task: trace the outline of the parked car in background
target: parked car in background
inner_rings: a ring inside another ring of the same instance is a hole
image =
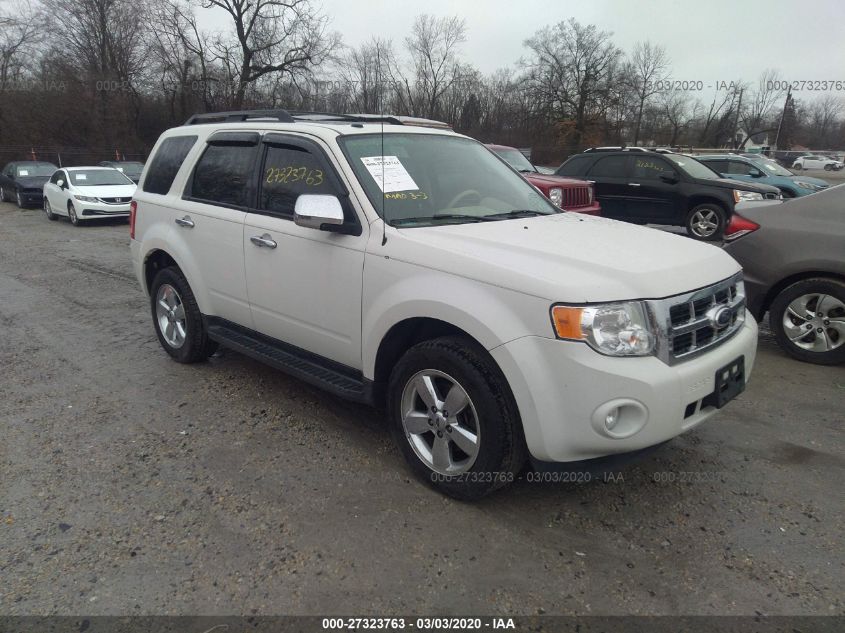
[[[741,200],[777,199],[782,195],[775,187],[722,178],[718,173],[693,158],[680,154],[660,154],[637,148],[617,151],[592,151],[572,156],[555,172],[560,176],[587,179],[594,182],[596,196],[602,207],[602,216],[639,223],[651,223],[684,226],[691,237],[702,240],[719,240],[734,210],[734,205]]]
[[[701,162],[714,170],[724,177],[744,181],[770,185],[778,188],[785,197],[792,198],[814,193],[827,187],[828,183],[822,180],[798,176],[773,161],[762,158],[751,158],[734,154],[704,155],[695,157]]]
[[[110,167],[116,169],[124,174],[131,179],[134,183],[138,183],[144,167],[144,163],[137,161],[101,161],[98,166]]]
[[[7,164],[0,173],[0,202],[9,201],[15,201],[20,209],[29,206],[40,206],[42,202],[42,190],[45,183],[57,168],[53,163],[39,161],[20,161]]]
[[[843,168],[843,162],[829,158],[825,156],[817,155],[806,155],[800,157],[793,162],[792,168],[801,170],[812,169],[823,169],[827,171],[840,170]]]
[[[773,205],[744,208],[734,215],[725,233],[725,250],[743,266],[749,311],[760,321],[768,311],[770,326],[779,344],[787,353],[800,360],[821,364],[845,363],[845,226],[845,185],[839,185],[815,194]]]
[[[136,184],[124,174],[114,168],[99,167],[70,167],[57,170],[43,187],[43,208],[48,219],[56,220],[58,216],[67,216],[73,225],[79,225],[81,221],[107,217],[129,217],[130,203],[136,189]]]
[[[179,363],[200,362],[221,343],[343,397],[383,407],[399,450],[419,479],[454,497],[473,500],[514,480],[529,454],[536,462],[570,462],[653,447],[704,422],[742,392],[755,360],[758,325],[746,313],[741,267],[720,249],[662,232],[562,211],[480,143],[450,131],[397,123],[399,119],[324,115],[318,122],[283,111],[196,114],[186,125],[165,131],[153,150],[132,205],[130,240],[133,268],[149,302],[152,325],[164,351]]]
[[[600,216],[601,208],[595,197],[592,183],[586,183],[582,180],[561,177],[553,174],[547,175],[540,172],[517,148],[499,145],[490,144],[486,146],[520,173],[557,206],[564,210]]]

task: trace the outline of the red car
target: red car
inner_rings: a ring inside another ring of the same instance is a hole
[[[592,183],[553,175],[547,175],[540,173],[528,159],[516,148],[492,144],[485,145],[519,172],[556,205],[563,210],[594,215],[601,215],[601,208],[595,197]]]

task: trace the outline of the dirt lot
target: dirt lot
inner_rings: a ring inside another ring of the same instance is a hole
[[[607,480],[580,484],[519,483],[473,506],[449,500],[411,480],[379,417],[370,410],[337,400],[235,353],[225,351],[199,367],[177,365],[158,347],[146,302],[130,270],[126,224],[103,223],[76,229],[65,221],[49,223],[41,212],[0,205],[0,398],[0,614],[365,614],[369,613],[580,614],[845,614],[843,512],[845,367],[821,368],[789,360],[766,334],[761,337],[758,361],[747,392],[716,418]]]

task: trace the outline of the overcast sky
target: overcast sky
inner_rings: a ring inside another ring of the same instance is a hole
[[[672,62],[673,79],[703,81],[707,87],[719,81],[742,80],[755,83],[761,72],[768,67],[779,69],[783,78],[793,80],[845,80],[843,45],[845,38],[845,0],[815,0],[811,3],[788,0],[424,0],[417,2],[402,0],[317,0],[332,19],[332,29],[341,33],[346,44],[357,45],[375,35],[393,39],[398,52],[417,14],[459,15],[467,21],[467,41],[462,48],[464,59],[486,73],[514,64],[525,52],[522,42],[540,28],[573,17],[584,24],[595,24],[599,29],[613,32],[613,42],[627,52],[638,41],[647,39],[664,46]],[[203,21],[210,28],[221,28],[226,24],[220,15],[205,15]],[[800,99],[812,96],[807,93],[795,95]],[[845,91],[836,94],[845,97]]]

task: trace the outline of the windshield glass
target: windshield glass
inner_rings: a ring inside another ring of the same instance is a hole
[[[517,149],[494,149],[493,151],[502,158],[517,171],[524,172],[535,172],[536,170],[529,160]]]
[[[671,162],[691,177],[702,179],[710,179],[721,178],[720,174],[716,172],[712,169],[694,158],[678,154],[664,154],[663,157]]]
[[[16,176],[19,177],[44,176],[50,176],[55,172],[57,168],[55,165],[48,163],[30,163],[16,166]]]
[[[140,176],[143,170],[144,164],[139,162],[122,162],[114,165],[115,169],[129,176]]]
[[[382,136],[378,134],[352,135],[338,139],[375,210],[391,225],[404,227],[492,220],[558,213],[559,209],[551,204],[544,196],[525,180],[508,168],[480,143],[464,138],[443,135],[394,133]]]
[[[749,160],[766,173],[770,174],[770,175],[785,176],[789,177],[794,175],[793,173],[773,161],[761,158],[750,158]]]
[[[73,185],[80,186],[97,186],[120,185],[129,185],[134,184],[131,180],[115,169],[100,169],[96,170],[75,170],[69,172],[69,176]]]

